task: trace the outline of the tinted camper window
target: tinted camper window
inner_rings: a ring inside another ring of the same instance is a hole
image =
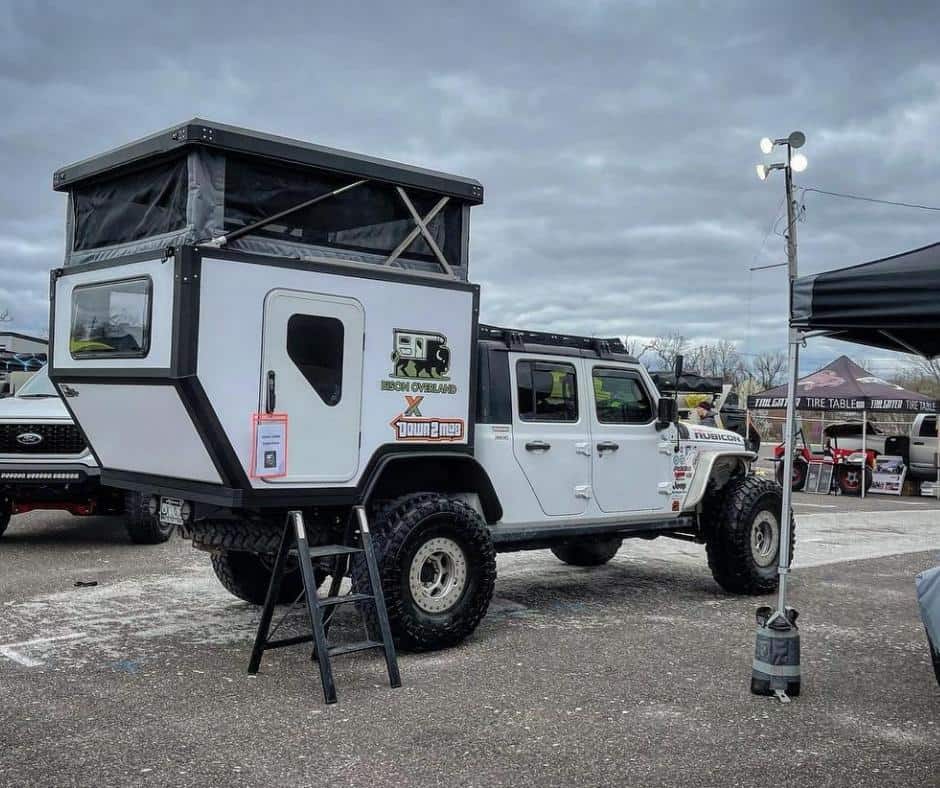
[[[327,406],[335,406],[341,401],[342,391],[344,331],[343,322],[334,318],[294,313],[289,319],[287,329],[287,352],[289,357]]]
[[[149,351],[152,291],[152,283],[149,277],[78,286],[72,292],[72,313],[70,337],[70,354],[74,359],[99,357],[138,358],[145,357]]]
[[[577,387],[575,368],[570,364],[530,361],[519,361],[517,365],[517,394],[520,420],[531,421],[575,422],[578,418]]]

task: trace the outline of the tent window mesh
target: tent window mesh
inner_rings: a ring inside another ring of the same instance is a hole
[[[180,230],[186,226],[188,179],[186,157],[179,157],[114,177],[79,185],[72,191],[75,230],[73,244],[74,251],[104,247]]]
[[[292,214],[256,230],[258,236],[277,240],[385,255],[390,254],[415,227],[411,214],[393,186],[369,182]],[[261,161],[230,155],[226,159],[224,221],[225,232],[237,230],[355,181],[353,177],[275,165],[268,161]],[[454,203],[448,205],[429,222],[428,229],[450,264],[455,267],[459,262],[460,208]],[[423,218],[439,200],[439,195],[415,189],[406,189],[416,210]],[[428,243],[420,234],[401,256],[431,261],[436,260]]]

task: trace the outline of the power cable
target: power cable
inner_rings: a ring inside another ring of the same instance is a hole
[[[802,187],[796,186],[795,188],[806,193],[812,192],[829,196],[892,206],[940,212],[940,207],[914,203],[887,200],[859,195],[830,191],[812,187]]]

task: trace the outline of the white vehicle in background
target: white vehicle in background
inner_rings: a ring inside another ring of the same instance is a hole
[[[124,514],[129,535],[134,543],[156,543],[166,541],[172,530],[149,515],[140,495],[102,486],[100,482],[100,469],[81,432],[74,423],[52,384],[44,367],[19,388],[14,396],[0,399],[0,534],[7,530],[13,516],[36,510],[60,510],[79,516]]]

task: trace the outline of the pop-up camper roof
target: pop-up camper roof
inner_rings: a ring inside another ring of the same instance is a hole
[[[249,252],[296,258],[333,258],[444,273],[466,280],[469,233],[469,208],[483,202],[483,186],[475,180],[203,120],[195,119],[56,171],[52,186],[69,194],[67,266],[192,244],[209,244]]]

